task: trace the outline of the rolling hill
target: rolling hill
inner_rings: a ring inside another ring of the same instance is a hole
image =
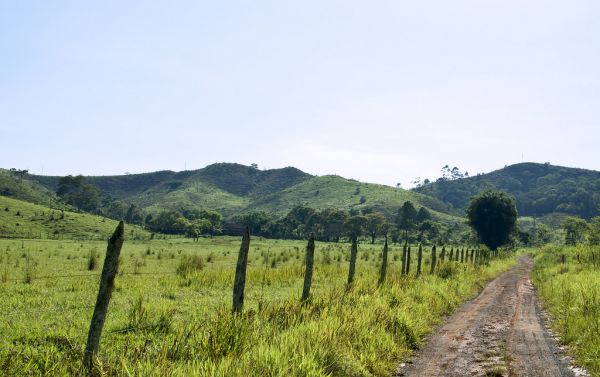
[[[393,215],[405,201],[410,200],[418,207],[424,206],[429,208],[434,216],[440,219],[450,220],[456,213],[452,207],[435,198],[415,192],[378,184],[364,183],[337,176],[313,176],[292,167],[268,170],[262,170],[238,164],[219,163],[210,165],[202,169],[179,172],[163,171],[151,173],[114,176],[94,176],[86,177],[87,182],[93,184],[112,200],[136,205],[152,213],[165,209],[181,210],[186,209],[208,209],[218,211],[226,217],[230,217],[252,210],[262,210],[279,217],[284,215],[295,206],[302,204],[315,208],[333,207],[343,209],[373,207]],[[59,177],[28,175],[27,179],[34,185],[42,187],[49,192],[55,192]]]
[[[0,195],[0,238],[35,238],[78,239],[106,239],[111,235],[117,225],[117,221],[85,213],[78,213],[54,209],[44,206],[6,197]],[[151,235],[139,226],[127,225],[127,236],[136,239],[148,239]]]
[[[520,163],[503,168],[487,174],[453,180],[446,180],[440,179],[433,183],[414,189],[414,191],[431,196],[450,204],[456,209],[464,210],[468,204],[470,197],[486,189],[495,189],[507,192],[515,198],[519,215],[526,216],[545,216],[560,214],[576,215],[585,218],[590,218],[599,214],[600,202],[600,172],[597,171],[535,163]]]

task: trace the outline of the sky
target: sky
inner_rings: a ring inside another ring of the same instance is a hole
[[[514,163],[530,161],[600,170],[600,22],[600,1],[503,0],[345,1],[18,1],[0,0],[0,167],[26,169],[33,173],[52,175],[100,175],[200,168],[215,162],[257,163],[261,169],[293,166],[315,175],[335,174],[364,181],[408,187],[415,178],[438,178],[445,164],[473,174],[492,171]]]

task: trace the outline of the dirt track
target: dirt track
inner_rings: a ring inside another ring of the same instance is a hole
[[[529,278],[533,262],[528,258],[522,257],[517,266],[506,272],[486,286],[479,296],[464,305],[452,316],[430,337],[427,345],[417,355],[412,364],[400,367],[397,376],[523,376],[570,376],[583,375],[573,371],[554,340],[545,327],[534,290]]]

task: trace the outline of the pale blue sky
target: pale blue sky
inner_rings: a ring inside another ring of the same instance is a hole
[[[338,174],[351,178],[393,185],[399,181],[406,187],[415,176],[436,178],[442,165],[457,166],[472,173],[489,171],[523,160],[600,170],[598,146],[600,131],[600,1],[463,0],[459,1],[210,1],[4,1],[0,0],[0,168],[27,168],[38,174],[121,174],[125,172],[195,169],[214,162],[258,163],[261,168],[294,166],[313,174]]]

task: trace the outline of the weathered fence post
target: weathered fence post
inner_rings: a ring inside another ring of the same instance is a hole
[[[417,259],[417,270],[416,275],[418,278],[421,274],[422,255],[422,244],[419,244]]]
[[[401,273],[403,276],[406,272],[406,266],[407,248],[407,244],[406,241],[403,247],[401,265]]]
[[[93,364],[93,359],[99,348],[101,335],[111,296],[114,285],[114,280],[118,271],[119,257],[124,240],[124,222],[120,221],[113,234],[108,241],[107,250],[103,268],[101,276],[99,290],[89,330],[84,356],[84,365],[90,370]]]
[[[562,254],[561,257],[561,264],[566,264],[566,259],[565,254]]]
[[[431,265],[430,274],[434,274],[436,265],[436,258],[437,260],[436,251],[436,246],[434,245],[432,246]]]
[[[310,291],[312,279],[314,262],[314,255],[315,243],[314,238],[315,237],[311,236],[308,241],[306,252],[306,265],[303,290],[301,301],[304,302],[308,300],[310,296]]]
[[[464,261],[464,248],[462,248],[460,254],[460,262],[463,263]]]
[[[249,229],[247,227],[243,236],[236,267],[236,271],[234,280],[233,295],[233,304],[232,309],[233,313],[239,313],[243,310],[245,282],[250,241]]]
[[[470,258],[470,263],[472,264],[474,260],[474,253],[475,249],[471,249]]]
[[[459,248],[457,248],[455,255],[455,261],[458,262],[459,260]]]
[[[449,260],[451,263],[454,259],[454,250],[452,246],[449,254]]]
[[[357,253],[357,241],[355,237],[353,237],[352,242],[351,249],[350,262],[347,285],[351,285],[353,283],[354,279],[356,265]]]
[[[410,244],[407,249],[406,264],[406,271],[405,269],[406,274],[409,274],[410,269],[411,253],[411,249]]]
[[[440,262],[444,262],[446,252],[445,247],[446,246],[442,246],[442,250],[440,254]]]
[[[387,235],[385,238],[385,242],[383,250],[382,258],[382,262],[380,270],[380,274],[378,284],[380,286],[384,283],[386,275],[387,268],[388,250],[388,246]]]

